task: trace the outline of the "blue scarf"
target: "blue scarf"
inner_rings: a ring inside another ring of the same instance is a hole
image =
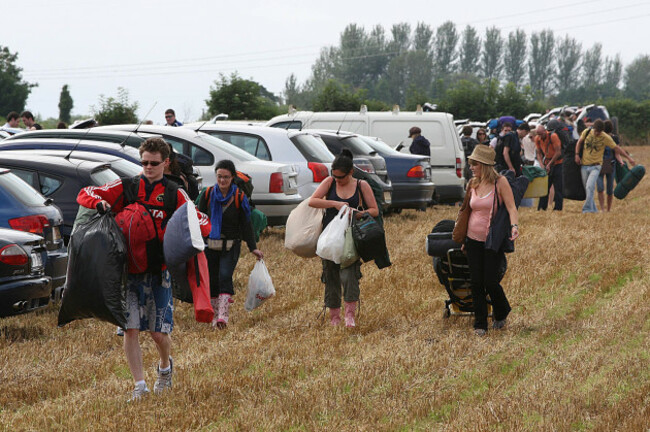
[[[233,197],[238,190],[237,186],[233,183],[225,196],[223,196],[217,184],[212,189],[210,199],[211,215],[210,213],[211,225],[211,231],[209,235],[210,239],[221,239],[221,231],[223,212],[223,205],[227,204],[229,200]],[[243,210],[247,219],[250,220],[251,208],[245,195],[240,205]]]

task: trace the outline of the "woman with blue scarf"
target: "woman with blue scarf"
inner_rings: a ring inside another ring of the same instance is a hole
[[[233,300],[234,291],[232,278],[240,254],[241,240],[245,241],[250,251],[259,260],[263,258],[263,254],[257,247],[251,222],[251,210],[249,201],[244,192],[235,185],[234,180],[237,174],[234,163],[229,160],[221,160],[216,167],[217,183],[203,192],[199,203],[199,210],[207,213],[211,220],[212,228],[207,240],[206,257],[208,262],[210,279],[211,303],[216,313],[212,325],[224,330],[227,326],[229,315],[229,307]]]

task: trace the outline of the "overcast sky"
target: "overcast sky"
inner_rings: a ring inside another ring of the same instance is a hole
[[[293,72],[301,83],[309,77],[311,66],[324,46],[336,45],[343,29],[350,23],[360,24],[368,30],[380,23],[388,34],[393,23],[408,22],[414,28],[420,20],[436,28],[447,20],[454,21],[459,32],[469,23],[483,35],[486,27],[495,25],[501,28],[503,36],[519,26],[528,34],[547,28],[562,36],[567,33],[582,43],[583,50],[600,41],[604,56],[620,55],[625,66],[639,55],[650,52],[645,43],[650,39],[650,2],[634,0],[544,1],[444,1],[330,0],[321,2],[288,0],[283,1],[131,0],[30,0],[26,2],[3,2],[0,44],[19,54],[18,62],[26,81],[38,84],[27,101],[27,108],[44,118],[58,116],[58,103],[61,87],[67,83],[74,101],[73,114],[90,114],[100,95],[116,96],[118,87],[127,88],[131,100],[139,103],[139,116],[143,117],[157,103],[147,118],[163,124],[165,108],[174,108],[180,121],[192,121],[201,116],[211,86],[220,73],[230,74],[236,70],[243,78],[251,78],[278,95],[282,92],[286,78]]]

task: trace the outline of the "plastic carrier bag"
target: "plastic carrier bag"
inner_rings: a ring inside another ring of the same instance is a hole
[[[317,255],[324,259],[332,261],[340,265],[345,241],[345,232],[349,225],[349,220],[350,208],[346,205],[341,208],[335,218],[328,224],[319,237],[316,251]]]
[[[74,320],[88,318],[95,318],[126,328],[126,311],[125,288],[127,253],[126,242],[121,230],[111,215],[108,213],[104,215],[96,215],[88,222],[77,226],[70,239],[66,284],[58,317],[58,326],[62,326]]]
[[[346,268],[352,265],[360,259],[360,258],[355,245],[352,230],[351,224],[346,230],[345,234],[345,238],[343,252],[341,258],[341,268]]]
[[[253,270],[249,278],[247,297],[244,306],[247,311],[251,311],[261,305],[263,301],[275,295],[275,290],[268,270],[263,260],[258,260],[255,265]]]
[[[316,252],[318,240],[322,230],[323,209],[310,207],[309,204],[309,199],[304,199],[295,209],[291,211],[286,224],[285,239],[285,247],[301,257],[310,258],[317,256]]]

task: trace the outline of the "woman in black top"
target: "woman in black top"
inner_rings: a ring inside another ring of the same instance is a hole
[[[226,328],[229,316],[229,308],[234,292],[232,277],[240,254],[241,240],[245,241],[250,251],[259,260],[263,258],[263,253],[257,248],[250,218],[251,209],[248,199],[244,193],[235,185],[233,181],[237,174],[234,163],[229,160],[221,160],[216,167],[217,184],[203,192],[199,202],[199,210],[205,212],[210,218],[212,228],[207,240],[208,245],[205,251],[209,267],[210,279],[211,302],[216,313],[212,324],[220,329]]]
[[[311,197],[309,203],[311,207],[326,209],[323,219],[323,230],[334,218],[342,207],[346,205],[353,209],[362,209],[373,217],[377,217],[379,213],[376,201],[371,188],[367,182],[352,178],[353,169],[352,154],[348,149],[343,149],[333,162],[331,176],[322,181]],[[340,324],[341,284],[343,288],[343,295],[345,302],[345,322],[347,327],[355,327],[354,315],[359,295],[359,279],[361,278],[360,261],[342,270],[340,265],[328,260],[323,259],[323,266],[325,281],[325,306],[330,309],[330,321],[333,326]],[[355,218],[361,218],[363,211],[354,212]]]

